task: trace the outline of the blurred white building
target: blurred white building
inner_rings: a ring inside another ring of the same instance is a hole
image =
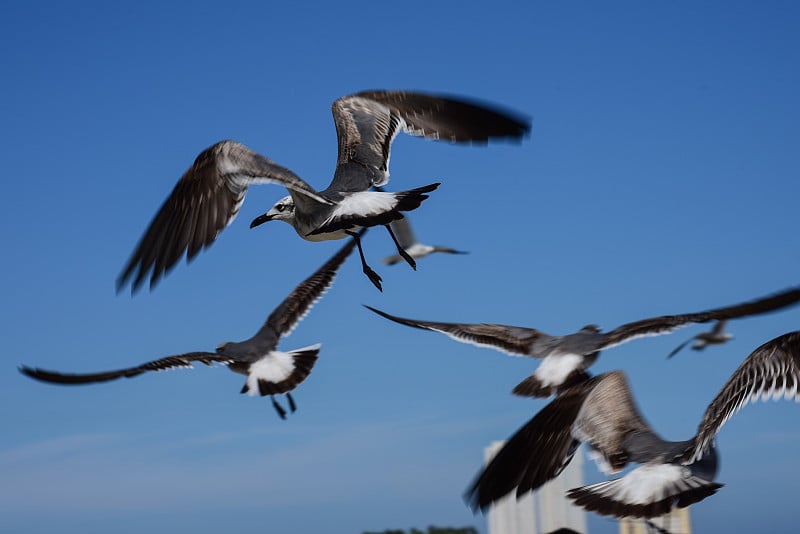
[[[673,508],[670,513],[652,519],[648,521],[637,519],[622,518],[619,522],[620,528],[619,530],[620,534],[661,534],[665,533],[674,534],[691,534],[691,521],[688,507],[686,508]]]
[[[529,492],[517,501],[514,491],[490,507],[488,515],[488,534],[546,534],[565,528],[581,534],[587,534],[586,517],[584,509],[574,505],[566,496],[566,491],[583,485],[583,449],[581,448],[567,467],[556,479],[552,480],[535,492]],[[485,464],[490,461],[503,445],[504,441],[495,441],[484,450]]]

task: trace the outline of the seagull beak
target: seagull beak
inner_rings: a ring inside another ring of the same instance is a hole
[[[267,213],[265,213],[261,215],[252,220],[253,221],[249,224],[251,229],[264,223],[270,221],[273,217]]]

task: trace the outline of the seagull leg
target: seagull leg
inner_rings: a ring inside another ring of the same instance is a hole
[[[389,224],[384,225],[391,237],[401,257],[411,266],[413,270],[416,270],[416,264],[415,260],[411,257],[399,243],[396,237]]]
[[[359,253],[362,265],[362,270],[368,277],[373,284],[377,287],[379,291],[382,291],[381,283],[382,279],[378,274],[367,265],[363,252],[359,235],[356,233],[346,229],[345,233],[350,236],[355,240]]]
[[[290,410],[293,414],[296,410],[296,405],[291,393],[287,392],[286,395],[288,399],[289,403]]]
[[[285,420],[286,418],[286,410],[278,404],[274,397],[271,394],[271,398],[273,406],[277,412],[281,419]]]

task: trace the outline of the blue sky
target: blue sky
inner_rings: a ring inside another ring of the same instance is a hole
[[[798,284],[797,212],[800,133],[800,8],[791,2],[616,2],[496,3],[424,2],[297,5],[289,3],[140,3],[124,5],[5,2],[0,9],[4,181],[2,292],[3,369],[0,384],[0,531],[127,532],[187,530],[199,533],[267,528],[273,532],[340,534],[435,524],[486,527],[460,500],[489,442],[508,437],[545,403],[512,396],[509,390],[537,364],[388,322],[361,308],[362,303],[418,319],[519,324],[558,335],[594,322],[608,329],[644,317],[701,310],[746,300]],[[533,117],[532,136],[522,144],[460,147],[402,136],[393,145],[390,185],[397,190],[443,182],[410,220],[422,241],[470,250],[470,255],[420,260],[418,271],[378,263],[393,247],[384,230],[365,238],[365,253],[384,279],[384,293],[376,292],[352,257],[327,295],[280,347],[287,350],[322,342],[322,352],[313,373],[295,392],[299,412],[281,422],[267,400],[238,395],[243,378],[220,368],[154,374],[111,384],[71,388],[37,384],[16,372],[21,363],[66,371],[102,371],[249,337],[292,288],[341,246],[301,241],[289,226],[277,223],[250,230],[247,223],[286,193],[276,185],[252,188],[238,218],[209,250],[188,266],[183,262],[151,293],[116,295],[113,282],[155,212],[199,151],[224,138],[242,141],[322,189],[332,177],[337,145],[329,105],[341,95],[378,87],[462,94],[501,104]],[[722,491],[691,509],[696,531],[795,530],[794,479],[799,470],[797,405],[773,402],[746,407],[719,434]],[[800,308],[732,323],[733,342],[666,362],[666,353],[703,326],[623,345],[606,352],[592,370],[625,369],[645,417],[668,439],[691,437],[706,406],[743,358],[763,342],[799,327]],[[592,532],[616,532],[614,523],[590,516]],[[603,478],[587,461],[586,482]]]

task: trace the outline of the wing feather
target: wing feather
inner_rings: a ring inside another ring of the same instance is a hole
[[[369,310],[390,320],[404,325],[443,333],[457,341],[498,350],[514,355],[533,356],[530,349],[531,345],[537,340],[548,335],[533,329],[495,324],[470,324],[424,321],[397,317],[369,306],[365,305]]]
[[[536,489],[559,474],[568,463],[578,445],[572,431],[572,427],[588,394],[599,378],[597,377],[577,387],[569,389],[549,403],[507,441],[494,457],[476,477],[465,493],[464,498],[473,510],[483,510],[515,489],[517,497]]]
[[[796,304],[800,299],[800,288],[792,288],[766,297],[726,307],[709,310],[703,312],[656,317],[625,324],[611,331],[606,334],[606,342],[601,348],[605,349],[631,340],[639,337],[665,334],[688,324],[739,318],[773,311]]]
[[[203,151],[178,182],[151,222],[117,280],[117,290],[121,290],[132,278],[131,291],[136,292],[150,273],[151,288],[174,266],[188,249],[187,260],[191,260],[200,250],[211,245],[218,235],[236,216],[243,200],[248,186],[254,183],[270,183],[282,185],[291,191],[295,190],[326,204],[331,202],[322,198],[307,184],[288,169],[280,166],[265,157],[234,141],[222,141]]]
[[[267,320],[255,337],[276,339],[289,334],[311,309],[316,302],[320,299],[333,283],[339,268],[351,253],[355,245],[355,239],[349,239],[345,245],[321,267],[296,287],[269,316]],[[367,230],[362,230],[360,235],[364,234]]]
[[[111,381],[120,378],[131,378],[150,371],[159,371],[176,368],[191,368],[194,361],[209,365],[215,362],[225,364],[231,363],[231,359],[220,354],[204,352],[193,352],[184,354],[169,356],[133,367],[124,369],[97,373],[63,373],[24,366],[19,367],[20,372],[34,379],[50,383],[65,384],[84,384]]]
[[[725,422],[748,402],[753,402],[759,399],[783,397],[789,399],[800,400],[800,337],[800,332],[791,332],[774,339],[760,346],[747,357],[709,405],[699,426],[694,448],[690,451],[689,462],[699,459],[707,449]]]
[[[333,103],[332,110],[338,138],[338,153],[337,168],[329,189],[339,191],[363,191],[372,186],[381,186],[388,182],[391,144],[399,131],[426,138],[456,142],[487,142],[491,139],[520,139],[530,131],[530,123],[528,119],[490,105],[460,98],[403,91],[365,91],[340,98]]]

